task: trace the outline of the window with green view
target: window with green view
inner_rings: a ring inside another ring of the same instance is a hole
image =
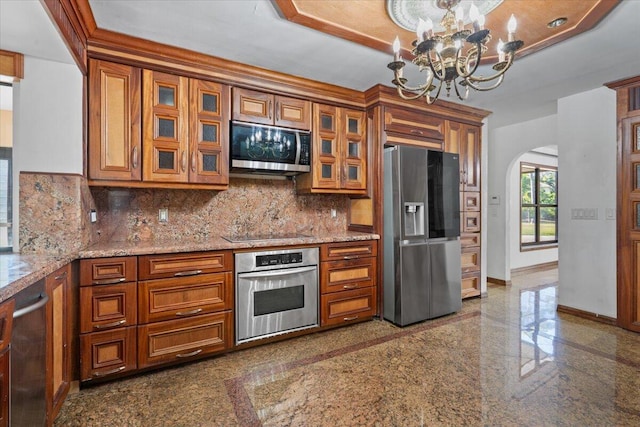
[[[520,207],[520,240],[522,248],[558,242],[557,211],[558,207],[557,186],[557,168],[553,167],[521,163],[520,188]]]

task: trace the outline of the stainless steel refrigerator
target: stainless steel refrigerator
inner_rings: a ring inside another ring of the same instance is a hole
[[[384,149],[384,305],[383,314],[384,318],[398,325],[403,326],[452,313],[461,309],[460,221],[459,180],[459,155],[409,146],[395,146]]]

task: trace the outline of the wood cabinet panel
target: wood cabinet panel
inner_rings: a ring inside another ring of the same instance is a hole
[[[463,175],[464,191],[473,191],[480,192],[480,186],[480,127],[465,125],[463,128],[462,142],[465,147],[460,156],[464,158],[465,169]]]
[[[461,233],[460,239],[461,245],[462,248],[467,247],[480,246],[480,241],[481,237],[480,233]]]
[[[232,312],[227,312],[198,316],[193,318],[161,322],[138,326],[138,337],[139,353],[138,364],[141,368],[198,357],[204,355],[224,351],[232,346]]]
[[[461,266],[463,274],[468,272],[480,270],[480,247],[466,247],[461,250]]]
[[[69,282],[71,273],[70,264],[47,276],[45,283],[46,293],[50,296],[50,300],[46,307],[47,329],[46,386],[45,392],[46,402],[46,413],[47,425],[52,425],[55,418],[69,390],[71,378],[70,339],[71,329],[71,320],[69,312],[70,301],[69,288]]]
[[[231,271],[233,268],[233,255],[232,251],[218,251],[214,252],[198,252],[179,254],[153,255],[145,255],[139,257],[139,279],[144,280],[161,278],[176,277],[218,272],[225,271]]]
[[[345,261],[322,262],[321,267],[321,293],[327,293],[370,287],[375,284],[376,274],[376,260],[373,256],[367,258]]]
[[[233,308],[233,299],[232,272],[226,272],[179,278],[162,279],[139,282],[139,323],[145,323],[182,318],[224,310],[229,310]]]
[[[480,271],[476,272],[463,273],[461,283],[462,285],[462,298],[468,298],[478,296],[481,294],[480,289]]]
[[[310,174],[301,174],[297,180],[297,190],[306,192],[358,194],[363,195],[367,194],[367,178],[368,145],[366,137],[366,116],[364,112],[320,104],[313,104],[313,125],[312,170]]]
[[[9,346],[11,339],[13,327],[13,314],[15,307],[15,300],[11,299],[0,304],[0,352],[6,350]]]
[[[80,260],[80,286],[115,284],[125,282],[137,281],[137,257],[117,257]]]
[[[311,102],[304,100],[265,93],[263,92],[239,88],[233,88],[233,120],[305,130],[311,130]]]
[[[345,260],[367,257],[373,257],[377,256],[377,240],[369,240],[367,241],[356,241],[332,243],[322,245],[320,249],[320,257],[322,261]]]
[[[189,134],[189,182],[205,184],[211,184],[228,185],[229,181],[228,175],[229,159],[228,145],[229,131],[229,86],[200,80],[192,79],[189,82],[189,120],[191,128]]]
[[[92,180],[112,180],[141,181],[141,158],[142,154],[141,137],[141,70],[135,67],[90,59],[89,64],[89,99],[88,148],[88,178]]]
[[[114,285],[106,285],[80,288],[80,303],[82,308],[80,318],[80,332],[85,333],[125,326],[131,326],[137,324],[137,284],[134,282]]]
[[[387,135],[394,134],[401,134],[409,136],[413,140],[422,140],[439,141],[439,145],[444,139],[444,120],[438,117],[429,116],[419,112],[393,107],[385,107],[384,112],[384,129]]]
[[[136,327],[120,328],[113,330],[81,335],[80,339],[81,369],[81,381],[85,381],[115,376],[119,374],[135,370],[137,366],[136,359],[137,352]]]
[[[462,222],[462,232],[465,233],[480,232],[480,212],[463,212],[461,216]]]
[[[377,304],[376,295],[376,287],[365,288],[325,294],[321,296],[321,326],[342,324],[356,321],[372,317],[375,313]]]
[[[9,369],[10,349],[4,349],[0,354],[0,427],[9,427],[9,390],[10,386],[9,379]]]
[[[461,193],[463,198],[462,200],[461,209],[463,211],[480,211],[480,192],[470,192],[466,191]]]
[[[154,181],[167,182],[188,182],[188,140],[189,124],[188,109],[189,95],[188,91],[189,79],[185,77],[148,70],[143,70],[142,110],[143,114],[143,180],[150,182]]]

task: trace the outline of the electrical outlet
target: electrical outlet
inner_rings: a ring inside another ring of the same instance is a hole
[[[164,223],[168,222],[169,217],[168,208],[160,208],[159,210],[158,219],[160,223]]]
[[[331,218],[335,218],[337,217],[337,213],[336,209],[332,209],[330,210]]]
[[[90,212],[90,222],[93,223],[97,222],[97,213],[95,209],[91,209]]]

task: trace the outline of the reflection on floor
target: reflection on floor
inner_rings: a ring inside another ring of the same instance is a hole
[[[470,426],[478,425],[507,426],[640,426],[640,335],[617,328],[555,312],[557,269],[514,278],[512,287],[490,287],[488,298],[465,301],[460,313],[404,328],[398,328],[386,322],[374,321],[229,354],[195,363],[84,389],[68,398],[56,422],[60,426]]]

